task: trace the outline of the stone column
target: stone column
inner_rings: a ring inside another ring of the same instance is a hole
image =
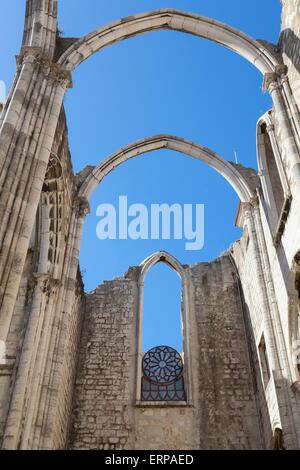
[[[0,339],[5,341],[8,333],[14,306],[34,224],[37,209],[58,120],[66,90],[71,84],[70,74],[52,62],[50,58],[44,55],[41,48],[24,47],[18,61],[18,77],[8,108],[5,112],[0,131],[0,281],[1,288],[0,295]]]
[[[264,269],[261,256],[261,250],[257,234],[257,230],[255,222],[256,215],[255,214],[255,206],[257,203],[254,198],[250,203],[243,203],[242,208],[244,216],[245,224],[247,226],[250,239],[254,245],[255,261],[256,270],[259,281],[258,284],[261,291],[257,293],[261,301],[262,313],[264,325],[265,338],[268,350],[272,353],[269,358],[270,370],[278,370],[281,368],[274,336],[272,325],[272,321],[270,318],[270,308],[264,273]]]
[[[275,73],[266,73],[264,80],[264,89],[269,91],[273,101],[275,111],[282,137],[282,144],[285,150],[285,158],[288,171],[288,175],[291,182],[293,196],[295,195],[299,200],[300,196],[300,157],[295,137],[284,100],[282,91],[282,86],[279,82],[279,76],[277,72]]]
[[[56,317],[54,321],[52,329],[48,355],[57,367],[48,366],[48,370],[44,373],[48,380],[44,384],[44,388],[39,406],[40,411],[44,416],[39,417],[40,427],[35,434],[33,448],[46,449],[53,449],[53,440],[55,432],[55,425],[57,405],[57,397],[59,392],[60,380],[60,376],[63,372],[63,361],[67,330],[66,324],[69,320],[75,300],[77,272],[78,272],[80,247],[84,220],[89,210],[89,202],[84,198],[75,198],[73,211],[71,221],[68,242],[64,264],[64,269],[62,275],[63,283],[63,287],[56,305]],[[47,393],[50,388],[51,394]]]
[[[285,66],[279,69],[280,81],[286,98],[286,101],[290,109],[290,113],[292,121],[294,125],[296,141],[300,151],[300,116],[299,109],[296,102],[295,98],[291,90],[287,74],[287,67]],[[282,74],[280,72],[282,69]]]
[[[26,410],[23,417],[24,423],[20,443],[20,449],[23,450],[33,449],[32,443],[35,435],[36,421],[38,418],[37,411],[43,386],[44,372],[46,368],[47,361],[49,361],[48,349],[50,338],[51,327],[56,308],[59,289],[61,285],[60,281],[49,277],[48,282],[46,286],[47,292],[46,291],[47,301],[45,307],[40,313],[41,319],[41,329],[40,334],[36,339],[34,348],[36,352],[31,362],[30,372],[28,380],[26,398]]]
[[[30,394],[30,371],[33,375],[39,371],[30,370],[40,352],[38,349],[46,306],[47,299],[52,293],[52,286],[56,285],[56,281],[50,278],[47,274],[37,273],[35,276],[36,283],[33,294],[33,298],[30,316],[27,326],[20,359],[17,370],[14,386],[4,433],[3,443],[2,448],[8,450],[14,450],[19,448],[21,436],[21,431],[24,424],[23,420],[26,414],[26,395]]]
[[[273,124],[271,124],[267,126],[267,132],[269,136],[274,154],[278,171],[279,173],[281,182],[283,189],[285,199],[289,199],[291,195],[287,178],[286,172],[285,172],[280,152],[278,146],[277,140],[275,134],[275,129]]]

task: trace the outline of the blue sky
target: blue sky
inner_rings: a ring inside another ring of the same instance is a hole
[[[69,91],[65,100],[74,170],[78,171],[88,164],[94,165],[121,147],[148,136],[164,133],[174,134],[195,141],[212,149],[228,160],[233,160],[235,150],[241,163],[256,168],[255,130],[257,120],[272,105],[269,96],[261,92],[262,76],[253,66],[237,55],[220,46],[205,40],[173,31],[160,31],[124,41],[102,51],[80,66],[74,75],[74,89]],[[100,184],[91,202],[91,213],[86,220],[80,260],[87,291],[93,289],[101,282],[123,274],[129,266],[138,264],[150,254],[160,249],[168,250],[184,264],[213,260],[241,235],[234,223],[239,199],[227,182],[213,170],[200,162],[188,157],[163,150],[134,159],[120,166]],[[255,38],[277,43],[280,29],[280,0],[206,0],[84,0],[59,0],[59,24],[65,36],[81,36],[113,20],[139,12],[161,8],[170,7],[211,17],[230,24]],[[205,246],[200,252],[185,251],[184,241],[173,240],[143,241],[99,241],[96,236],[96,208],[101,203],[117,204],[120,195],[128,196],[129,203],[201,203],[205,204]],[[145,333],[144,350],[163,342],[179,348],[180,279],[169,268],[159,265],[150,271],[146,284],[144,317]],[[15,69],[15,58],[21,43],[25,5],[25,0],[1,0],[0,31],[0,79],[10,85]]]

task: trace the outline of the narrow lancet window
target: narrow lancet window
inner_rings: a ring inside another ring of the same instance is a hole
[[[146,260],[146,268],[140,285],[142,302],[140,313],[142,319],[142,342],[139,365],[140,375],[140,400],[152,402],[186,402],[187,398],[186,389],[186,378],[187,374],[185,356],[186,347],[184,321],[186,300],[183,293],[183,280],[177,268],[178,262],[171,257],[157,254],[153,256],[153,260]],[[177,270],[177,275],[170,270]]]

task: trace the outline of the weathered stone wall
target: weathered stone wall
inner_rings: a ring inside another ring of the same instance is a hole
[[[210,264],[200,264],[188,269],[190,280],[189,287],[192,300],[190,318],[190,349],[192,401],[191,406],[171,406],[136,403],[136,375],[137,333],[136,322],[138,291],[136,280],[125,278],[105,283],[86,297],[86,309],[75,390],[74,417],[70,447],[76,449],[194,449],[258,449],[263,447],[251,368],[246,329],[238,280],[229,256],[225,256]]]
[[[31,287],[29,284],[29,279],[31,278],[33,254],[31,250],[28,254],[25,267],[23,272],[22,279],[15,309],[11,324],[7,342],[6,344],[5,357],[2,358],[3,364],[0,360],[0,443],[2,439],[5,423],[9,405],[9,399],[11,391],[11,387],[13,378],[14,368],[17,356],[20,352],[20,348],[22,344],[22,340],[25,332],[29,314],[28,307]]]
[[[74,418],[70,447],[76,449],[118,449],[129,448],[133,445],[131,438],[133,430],[132,404],[134,399],[133,376],[136,357],[134,353],[136,346],[135,321],[137,309],[136,302],[136,286],[134,281],[125,278],[105,283],[90,294],[86,294],[86,310],[80,348],[75,389]]]
[[[140,405],[135,407],[134,412],[135,419],[134,424],[134,449],[139,450],[185,450],[200,449],[200,430],[198,416],[198,410],[191,406],[144,406]]]
[[[195,403],[200,414],[200,444],[202,449],[258,449],[262,447],[262,442],[259,425],[257,404],[254,395],[254,386],[249,354],[247,337],[250,333],[246,329],[239,282],[229,256],[224,256],[211,263],[195,265],[191,270],[194,289],[196,325],[198,333],[200,351],[198,368],[199,392],[199,402]]]

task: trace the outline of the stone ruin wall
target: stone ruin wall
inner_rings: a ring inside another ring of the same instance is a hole
[[[136,321],[138,292],[136,280],[129,276],[105,283],[91,293],[86,295],[86,308],[76,380],[70,448],[75,449],[223,449],[258,449],[264,446],[261,434],[258,406],[254,397],[255,387],[249,353],[247,335],[238,283],[230,257],[226,255],[213,262],[187,267],[190,280],[189,285],[192,301],[190,330],[192,385],[193,401],[192,406],[135,406],[137,333]]]

